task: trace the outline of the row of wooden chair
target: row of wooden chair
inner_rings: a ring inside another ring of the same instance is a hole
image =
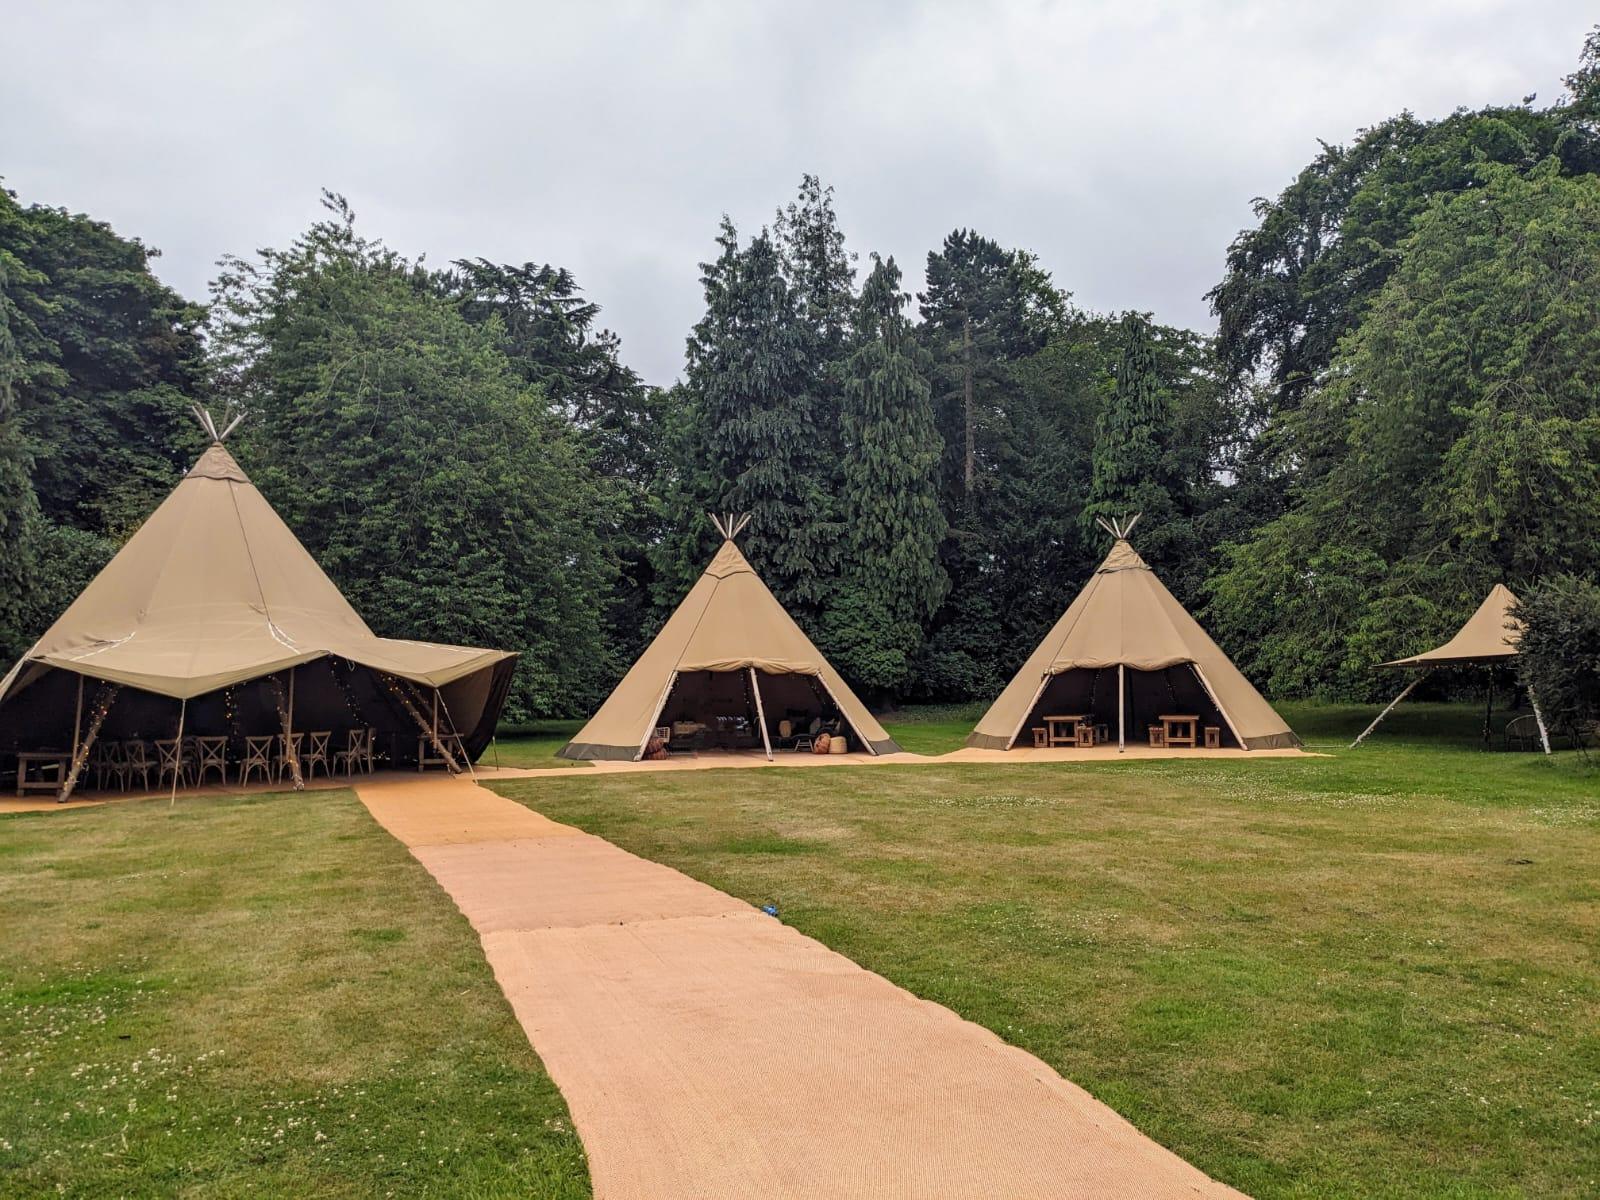
[[[230,770],[229,738],[222,736],[193,736],[180,739],[120,740],[103,739],[97,743],[87,764],[98,789],[105,790],[108,782],[120,790],[160,788],[175,780],[187,786],[198,786],[214,776],[218,783],[227,784]],[[376,728],[346,729],[344,749],[329,751],[335,732],[330,730],[244,737],[236,767],[237,783],[242,787],[254,778],[275,783],[293,777],[296,764],[303,779],[315,778],[319,768],[325,778],[337,771],[349,777],[374,771]]]

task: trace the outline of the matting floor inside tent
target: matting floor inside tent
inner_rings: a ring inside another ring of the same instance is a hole
[[[1238,1196],[1154,1142],[1042,1062],[938,1005],[921,1000],[741,901],[459,779],[434,776],[357,782],[357,793],[379,822],[412,850],[466,914],[528,1037],[566,1098],[589,1159],[596,1197],[712,1200],[754,1197],[1083,1198]]]

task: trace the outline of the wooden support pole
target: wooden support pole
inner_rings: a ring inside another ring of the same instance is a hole
[[[186,717],[186,698],[182,698],[180,702],[180,713],[174,750],[175,754],[172,789],[169,799],[169,808],[174,805],[179,778],[184,764],[184,747],[183,742]]]
[[[1429,671],[1423,671],[1415,677],[1353,742],[1349,748],[1355,749],[1387,716],[1427,675]]]
[[[119,690],[118,685],[104,685],[97,693],[93,715],[88,729],[75,750],[68,773],[58,796],[58,802],[64,803],[69,799],[95,742],[103,722],[110,709]]]
[[[82,674],[78,674],[77,682],[72,761],[76,763],[81,740],[81,724],[85,678]]]
[[[1008,751],[1014,748],[1023,728],[1027,726],[1028,719],[1038,706],[1043,693],[1053,676],[1048,673],[1042,676],[1040,684],[1034,695],[1033,699],[1024,713],[1018,726],[1013,732],[1004,748]]]
[[[476,781],[476,775],[474,765],[450,713],[447,702],[443,700],[440,688],[434,688],[435,705],[442,708],[444,715],[453,743],[460,751],[460,760],[467,773]]]
[[[1210,684],[1208,679],[1197,662],[1192,667],[1197,678],[1200,682],[1204,691],[1223,718],[1240,749],[1245,750],[1249,749],[1228,712],[1223,706],[1217,694]]]
[[[1118,690],[1119,702],[1118,725],[1118,737],[1119,753],[1123,753],[1125,749],[1125,718],[1126,710],[1125,687],[1125,664],[1118,664]]]
[[[764,716],[764,710],[755,668],[751,666],[748,670],[755,701],[756,713],[766,757],[768,761],[773,761],[773,753]]]
[[[295,791],[304,790],[304,782],[301,772],[298,754],[294,753],[294,746],[292,740],[292,718],[294,675],[291,667],[287,706],[285,702],[284,693],[281,683],[275,680],[273,689],[282,727],[283,747],[282,752],[289,765]]]
[[[1548,733],[1536,697],[1530,688],[1529,695],[1530,704],[1533,710],[1540,736],[1543,751],[1547,756],[1552,753]]]
[[[407,712],[413,719],[423,736],[429,740],[435,752],[446,765],[451,774],[460,774],[460,769],[453,755],[437,734],[436,721],[432,727],[408,691],[408,682],[396,676],[390,676],[393,690]]]
[[[1485,747],[1489,745],[1491,738],[1494,689],[1494,676],[1492,667],[1489,672],[1489,677],[1486,692],[1486,702],[1485,717],[1482,737]]]
[[[634,757],[634,762],[642,760],[646,748],[678,677],[678,673],[675,669],[670,675],[653,710],[651,720],[647,723],[644,734]]]

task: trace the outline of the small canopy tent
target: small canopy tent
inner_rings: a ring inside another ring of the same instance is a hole
[[[422,737],[433,739],[433,753],[455,770],[462,765],[441,733],[458,733],[470,760],[487,746],[509,688],[513,653],[376,637],[257,490],[222,443],[237,421],[220,432],[208,413],[196,411],[212,442],[183,480],[0,683],[0,753],[72,746],[71,767],[62,792],[69,795],[95,738],[162,738],[180,735],[241,737],[297,730],[374,728],[391,736],[399,759]]]
[[[1432,670],[1443,667],[1479,666],[1490,669],[1484,731],[1485,742],[1489,739],[1495,669],[1509,665],[1515,657],[1522,626],[1512,611],[1518,600],[1508,587],[1497,583],[1463,626],[1444,644],[1419,654],[1379,664],[1380,669],[1413,670],[1419,672],[1352,743],[1352,748],[1359,745]],[[1530,695],[1544,751],[1550,753],[1548,735],[1536,702]]]
[[[558,754],[569,759],[640,760],[655,728],[676,721],[739,717],[760,733],[760,742],[770,758],[772,731],[782,719],[797,722],[836,715],[853,735],[851,741],[876,755],[899,749],[760,579],[733,541],[749,519],[711,518],[725,541],[700,579],[588,723]]]
[[[1137,516],[1123,523],[1100,522],[1116,540],[1104,562],[968,736],[968,746],[1010,750],[1024,731],[1050,713],[1080,713],[1108,717],[1104,723],[1117,728],[1119,748],[1130,732],[1168,713],[1196,714],[1223,730],[1223,743],[1248,750],[1297,747],[1300,740],[1167,589],[1127,541]]]

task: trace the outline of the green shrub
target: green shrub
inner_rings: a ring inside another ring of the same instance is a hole
[[[1522,600],[1516,612],[1525,624],[1518,655],[1518,677],[1536,699],[1551,730],[1571,737],[1581,745],[1600,721],[1600,585],[1575,575],[1560,575],[1543,582]]]

